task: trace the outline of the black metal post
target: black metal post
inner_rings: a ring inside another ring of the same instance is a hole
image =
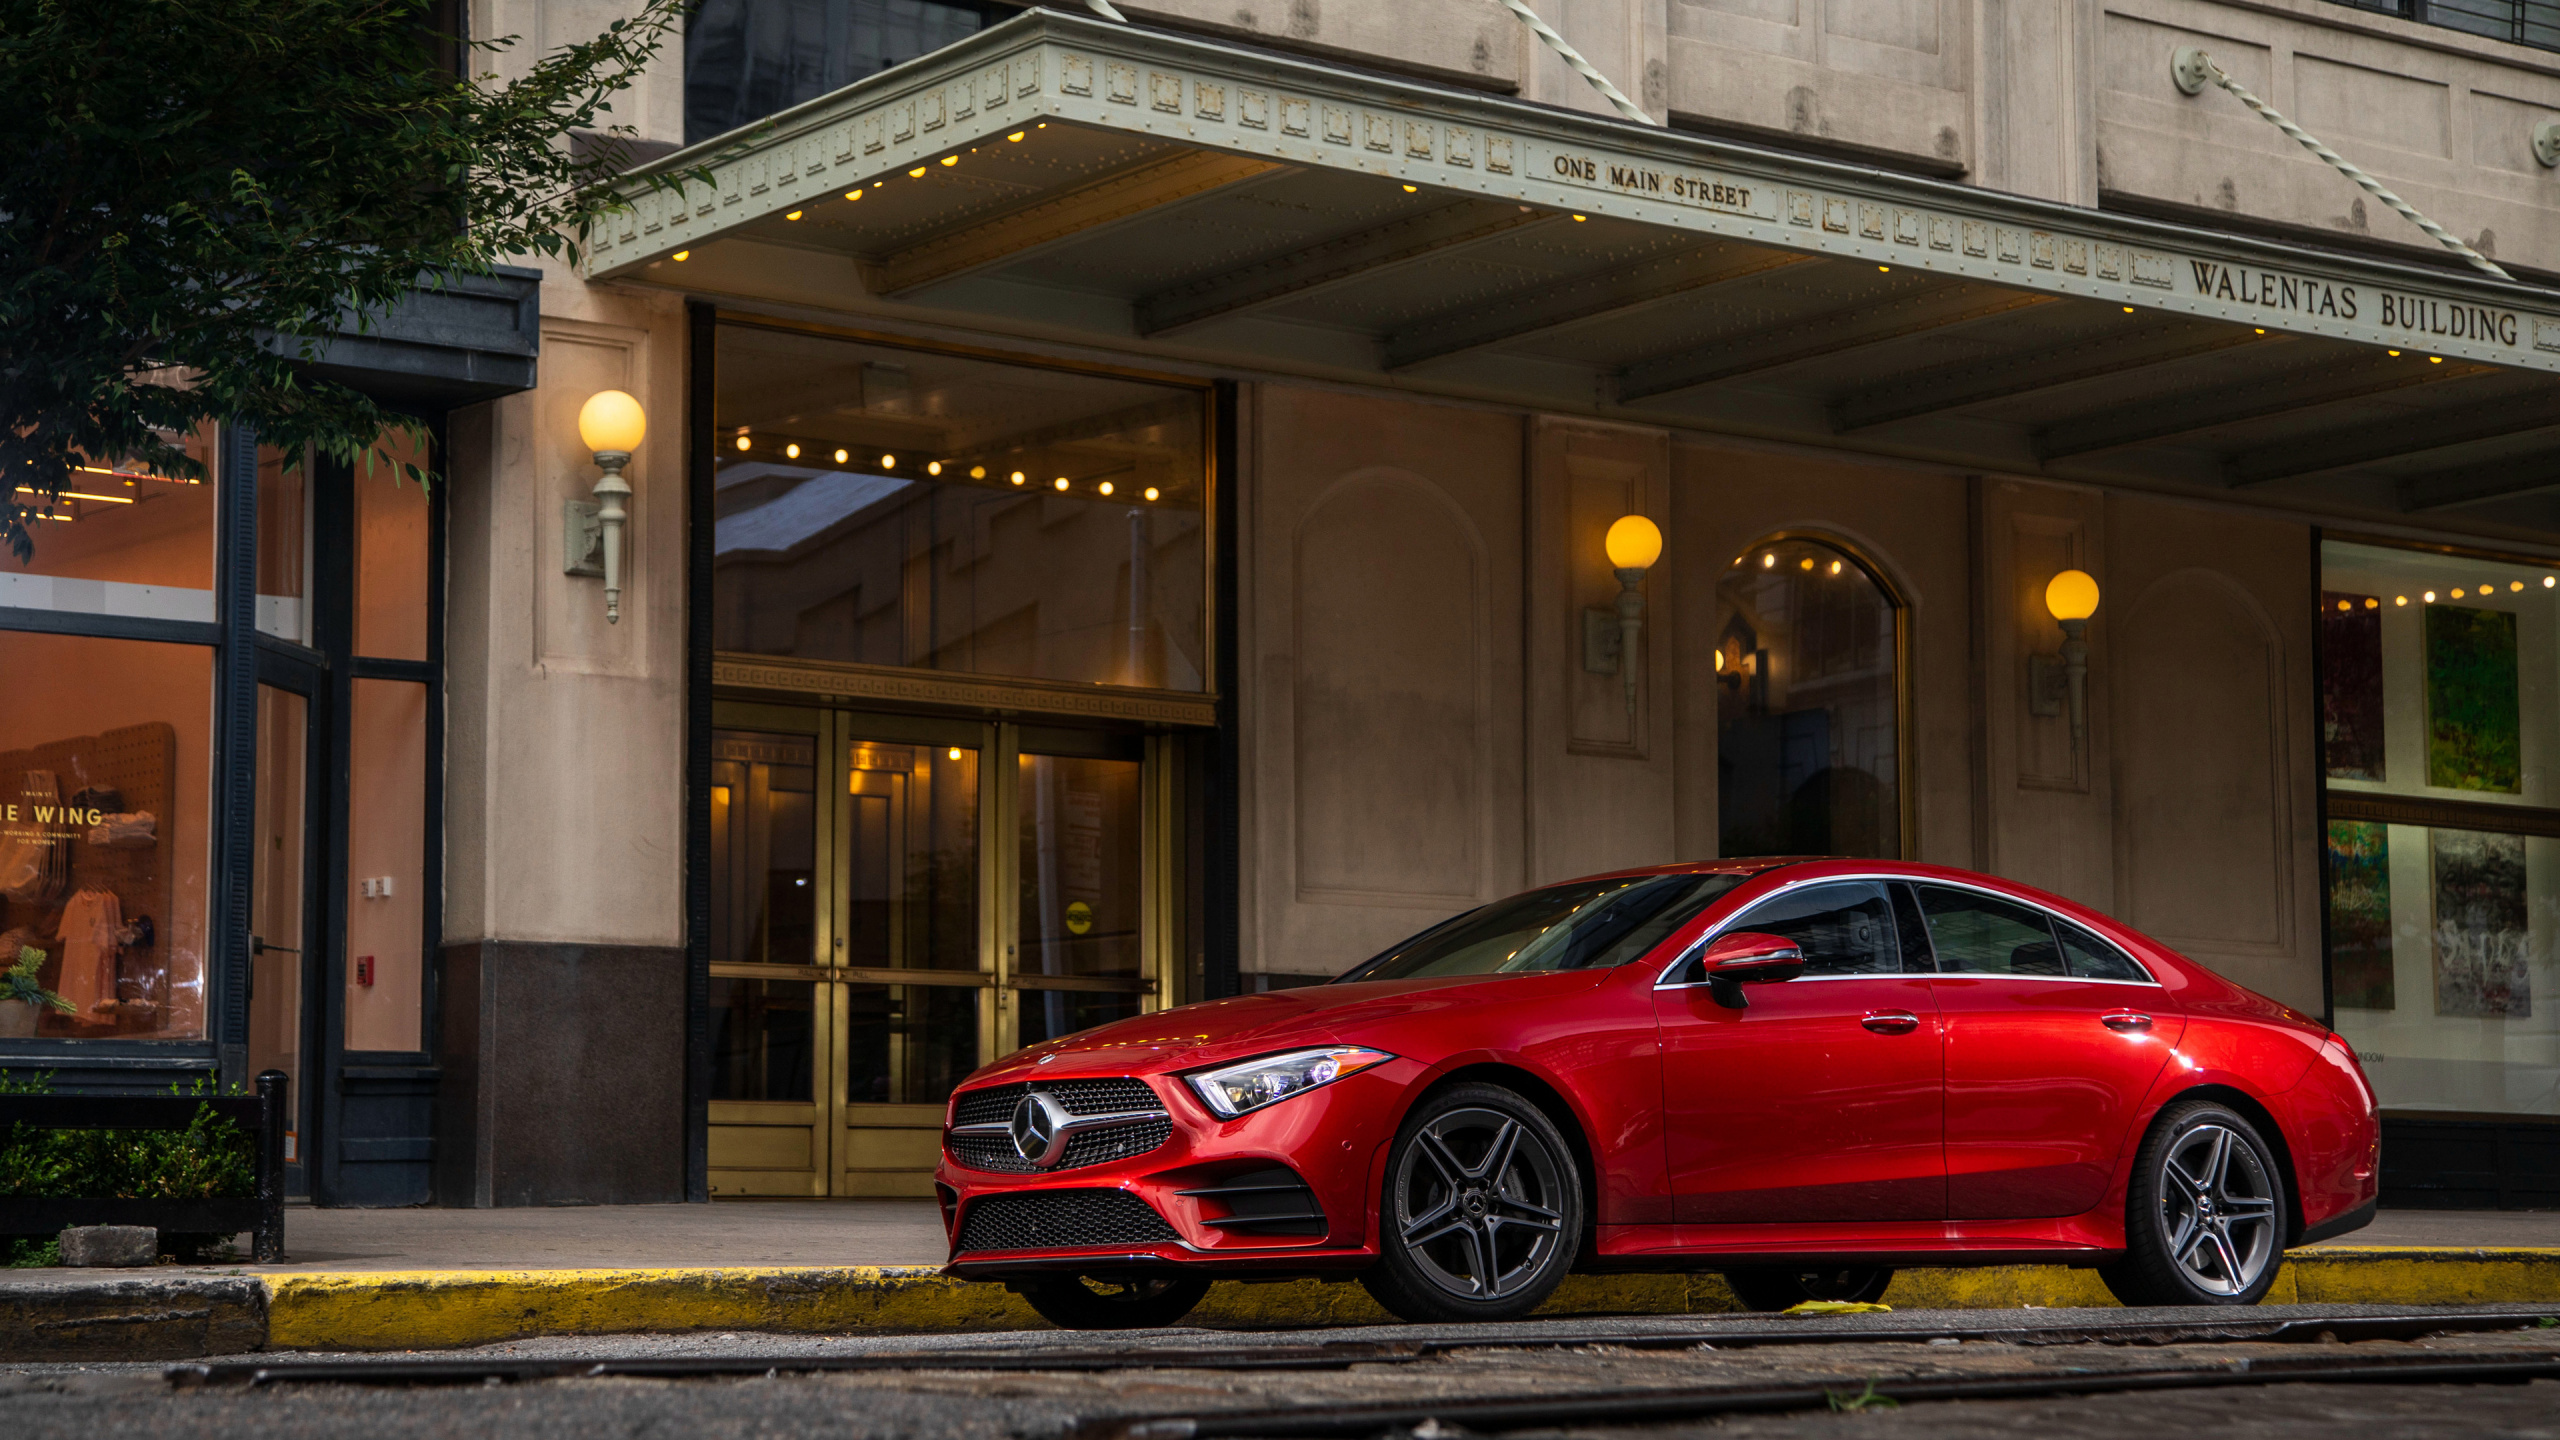
[[[284,1139],[292,1118],[289,1103],[290,1079],[280,1070],[268,1069],[255,1077],[259,1106],[259,1128],[256,1173],[258,1217],[253,1236],[253,1258],[260,1263],[280,1263],[284,1258],[284,1228],[286,1187]]]

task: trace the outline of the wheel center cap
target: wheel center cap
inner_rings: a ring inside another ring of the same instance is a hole
[[[1487,1212],[1488,1204],[1484,1192],[1471,1190],[1464,1195],[1461,1205],[1472,1216],[1481,1216]]]

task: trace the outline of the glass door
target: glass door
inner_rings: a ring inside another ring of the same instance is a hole
[[[315,720],[315,696],[323,693],[316,670],[265,655],[257,694],[255,795],[250,900],[251,957],[248,991],[248,1072],[253,1076],[272,1068],[288,1075],[296,1122],[286,1141],[288,1194],[310,1195],[308,1157],[314,1111],[308,1080],[317,1071],[304,1060],[318,1054],[314,1009],[305,1004],[323,960],[318,913],[320,879],[313,866],[324,850],[312,828],[320,813]]]
[[[1150,1009],[1162,999],[1166,852],[1162,773],[1147,741],[983,722],[724,703],[716,709],[711,804],[713,869],[711,1183],[715,1195],[927,1196],[945,1102],[959,1081],[988,1060],[1026,1044]]]

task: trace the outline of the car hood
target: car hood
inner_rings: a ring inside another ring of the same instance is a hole
[[[1478,993],[1528,976],[1459,977],[1320,985],[1196,1003],[1116,1022],[1027,1047],[982,1069],[963,1083],[970,1086],[1024,1079],[1098,1075],[1143,1075],[1184,1071],[1300,1046],[1364,1043],[1363,1032],[1371,1025],[1421,1011],[1473,1004]],[[1607,972],[1592,972],[1593,984]]]

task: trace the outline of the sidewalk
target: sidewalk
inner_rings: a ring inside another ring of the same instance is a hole
[[[932,1201],[728,1201],[709,1205],[486,1210],[291,1210],[285,1264],[113,1270],[0,1270],[0,1359],[180,1358],[257,1349],[387,1350],[456,1347],[528,1336],[693,1331],[813,1333],[1030,1329],[1043,1323],[1003,1287],[943,1277],[944,1239]],[[2560,1302],[2560,1212],[2394,1212],[2340,1241],[2292,1252],[2268,1301],[2330,1303]],[[2113,1305],[2093,1272],[2050,1266],[1903,1270],[1884,1299],[1902,1309]],[[1216,1286],[1194,1323],[1254,1327],[1384,1323],[1386,1319],[1358,1285],[1299,1282]],[[1706,1313],[1738,1308],[1718,1276],[1573,1276],[1543,1313]]]

